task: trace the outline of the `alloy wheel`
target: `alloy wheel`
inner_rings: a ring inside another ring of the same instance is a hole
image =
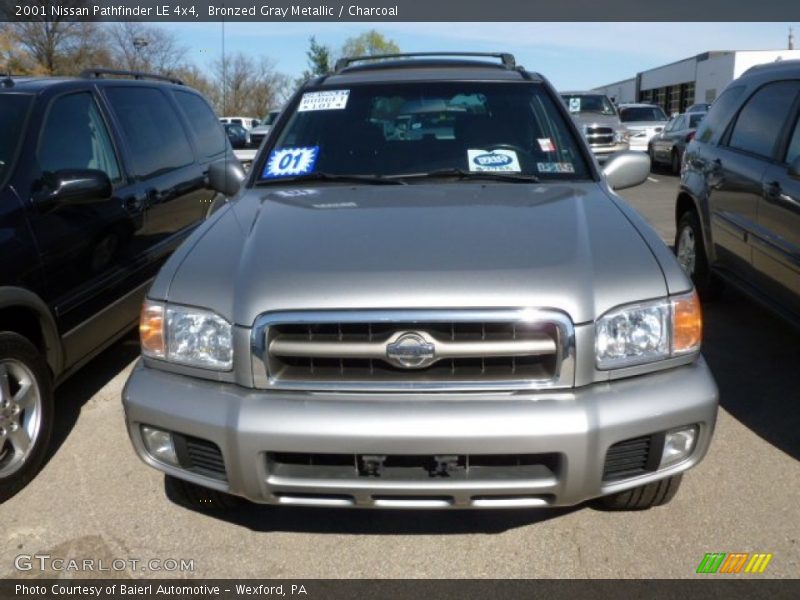
[[[36,380],[31,370],[23,363],[15,359],[0,360],[0,479],[8,477],[18,471],[28,459],[31,454],[41,430],[42,414],[42,397]]]
[[[680,233],[676,250],[677,259],[680,265],[689,277],[694,276],[696,265],[696,247],[695,234],[691,227],[685,226]]]

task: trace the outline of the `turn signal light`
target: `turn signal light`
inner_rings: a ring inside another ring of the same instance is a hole
[[[139,330],[140,332],[140,341],[143,354],[150,356],[162,358],[165,356],[164,327],[164,309],[163,305],[152,303],[146,299],[141,314]]]
[[[672,354],[676,355],[690,353],[699,350],[702,340],[702,312],[700,302],[696,292],[692,291],[688,294],[672,298],[672,325],[673,329],[672,344]]]

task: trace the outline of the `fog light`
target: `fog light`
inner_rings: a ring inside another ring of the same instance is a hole
[[[665,441],[660,466],[662,468],[675,464],[683,460],[689,456],[694,448],[698,430],[696,426],[672,431],[666,433]]]
[[[171,434],[169,432],[147,426],[142,426],[141,431],[145,447],[150,455],[154,458],[160,461],[174,466],[178,466],[178,462]]]

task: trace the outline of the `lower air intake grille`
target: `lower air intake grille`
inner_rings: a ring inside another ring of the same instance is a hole
[[[606,458],[604,469],[603,480],[607,482],[629,478],[657,470],[663,443],[663,435],[651,435],[631,439],[616,443],[609,448]]]
[[[201,439],[177,434],[173,436],[176,453],[182,468],[198,474],[225,481],[227,479],[224,461],[221,451],[215,443]]]

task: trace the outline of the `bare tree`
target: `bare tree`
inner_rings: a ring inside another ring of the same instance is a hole
[[[109,44],[114,64],[123,69],[135,71],[150,71],[168,75],[174,75],[176,71],[184,67],[188,48],[179,44],[177,39],[173,34],[155,26],[137,22],[122,22],[113,24],[108,29]]]
[[[73,17],[52,16],[51,10],[52,0],[31,0],[30,5],[44,7],[44,17],[29,17],[29,21],[20,21],[10,24],[14,42],[26,52],[32,63],[32,72],[46,74],[67,74],[72,73],[94,60],[96,55],[102,55],[103,39],[102,31],[95,24],[75,21]],[[65,8],[79,8],[87,6],[86,0],[62,0],[59,5]]]
[[[267,58],[256,60],[241,53],[235,53],[217,60],[213,67],[216,89],[210,94],[218,112],[223,115],[250,115],[261,117],[270,109],[280,105],[286,98],[290,85],[290,80],[287,76],[277,72],[273,61]]]
[[[30,72],[32,68],[32,64],[25,54],[19,50],[18,44],[12,26],[7,23],[0,23],[0,73],[5,74],[26,74]]]

